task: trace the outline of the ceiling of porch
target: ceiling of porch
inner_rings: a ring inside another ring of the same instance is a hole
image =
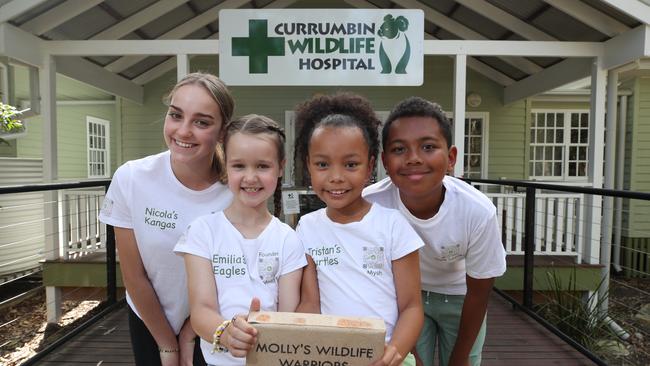
[[[281,0],[137,0],[0,0],[0,24],[6,22],[12,26],[45,40],[150,40],[217,39],[219,31],[219,10],[237,8],[255,9],[276,8],[420,8],[425,13],[425,38],[447,40],[508,40],[604,42],[650,21],[650,0],[525,0],[337,0],[333,1]],[[143,85],[176,67],[175,56],[116,56],[86,56],[84,59],[110,73],[122,82]],[[467,66],[506,87],[563,61],[557,57],[504,57],[482,56],[468,57]]]

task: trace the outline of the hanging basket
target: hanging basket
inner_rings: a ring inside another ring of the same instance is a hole
[[[0,102],[0,140],[4,140],[15,139],[27,134],[26,126],[19,117],[27,110],[20,111],[10,105]]]

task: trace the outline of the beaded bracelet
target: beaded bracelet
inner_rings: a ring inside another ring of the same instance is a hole
[[[159,348],[159,353],[163,354],[172,353],[178,353],[179,351],[179,349],[167,349]]]
[[[227,348],[221,344],[221,337],[227,327],[231,324],[231,320],[225,320],[217,327],[213,335],[213,343],[212,341],[213,348],[210,354],[228,352]]]

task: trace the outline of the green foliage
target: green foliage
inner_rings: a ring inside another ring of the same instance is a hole
[[[25,127],[22,121],[18,118],[22,113],[24,111],[19,111],[13,106],[0,102],[0,135],[4,134],[8,134],[17,133],[24,131]],[[8,143],[0,137],[0,143]]]
[[[581,296],[576,284],[576,268],[574,268],[566,286],[563,282],[563,277],[554,271],[546,273],[550,291],[547,302],[541,306],[538,312],[547,320],[564,333],[594,353],[602,353],[602,339],[616,339],[616,334],[610,329],[606,311],[601,311],[601,306],[608,296],[607,291],[602,298],[598,298],[598,292],[603,285],[605,278],[598,284],[598,288],[585,301]]]

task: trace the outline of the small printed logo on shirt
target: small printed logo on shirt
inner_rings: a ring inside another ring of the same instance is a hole
[[[450,262],[455,261],[462,257],[460,249],[460,244],[451,244],[453,245],[441,246],[440,249],[440,255],[436,259],[443,262]]]
[[[372,277],[383,275],[384,262],[385,258],[384,253],[384,247],[363,247],[363,267],[369,275],[374,276]]]
[[[258,263],[258,271],[260,280],[265,284],[271,283],[275,281],[276,277],[279,267],[279,262],[278,253],[274,252],[275,255],[263,255],[266,253],[260,253]]]
[[[110,217],[112,214],[112,212],[114,201],[108,198],[105,198],[104,200],[100,211],[103,216]]]

